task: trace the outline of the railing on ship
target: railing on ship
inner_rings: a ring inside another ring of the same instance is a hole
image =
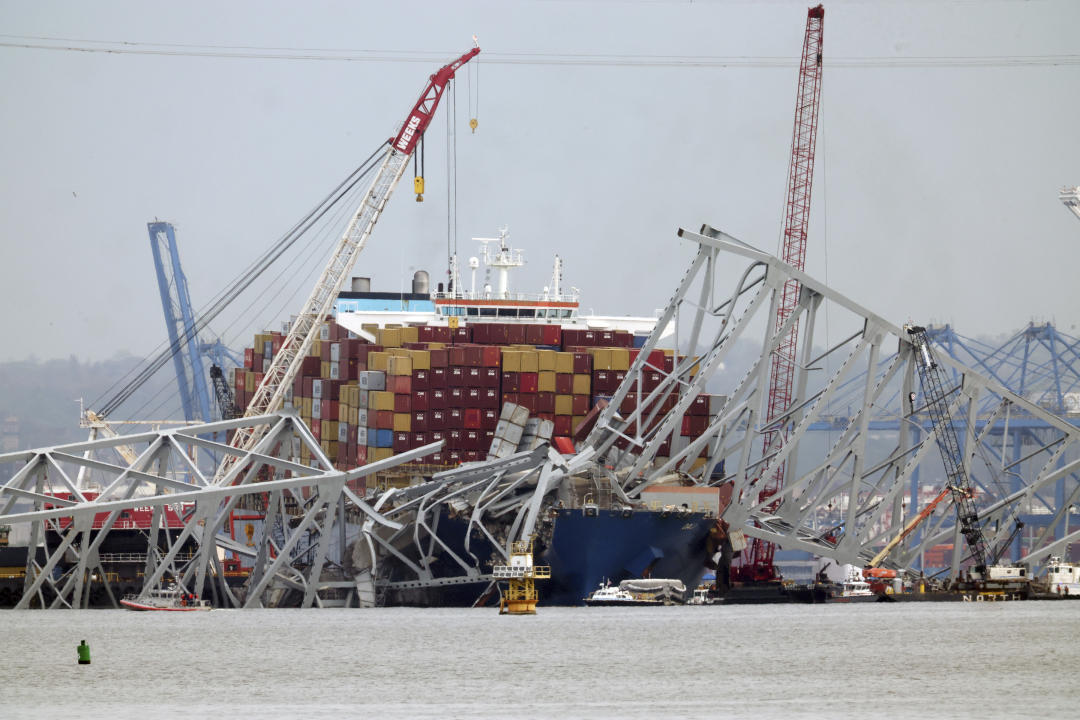
[[[458,293],[436,292],[431,295],[436,302],[436,310],[444,316],[495,317],[511,318],[566,319],[576,317],[578,309],[578,295],[561,295],[525,293]],[[550,307],[546,303],[557,303],[566,306]],[[503,303],[523,303],[509,306]],[[456,306],[455,302],[468,303]]]

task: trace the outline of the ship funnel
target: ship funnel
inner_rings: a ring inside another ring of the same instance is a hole
[[[415,294],[430,294],[430,282],[428,272],[423,270],[419,270],[414,273],[412,284],[412,292]]]
[[[351,292],[370,292],[370,277],[351,277]]]

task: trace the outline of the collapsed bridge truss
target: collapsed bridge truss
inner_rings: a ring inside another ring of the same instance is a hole
[[[45,545],[43,554],[30,553],[19,607],[85,607],[91,577],[107,572],[100,548],[131,508],[151,509],[140,590],[168,581],[212,595],[216,605],[233,607],[375,605],[384,594],[459,584],[481,591],[495,582],[490,567],[509,557],[512,542],[534,536],[552,504],[567,499],[566,486],[587,477],[589,489],[610,494],[613,509],[640,506],[642,489],[658,481],[731,487],[732,501],[723,516],[732,528],[787,548],[804,549],[844,563],[866,563],[928,502],[919,487],[940,488],[945,474],[920,393],[911,347],[902,329],[778,259],[710,227],[678,233],[694,246],[694,258],[644,347],[573,456],[563,456],[544,443],[511,456],[440,473],[412,487],[359,496],[347,484],[434,452],[431,445],[347,472],[335,471],[304,424],[290,412],[2,455],[0,464],[22,463],[0,488],[0,524],[29,524],[31,546]],[[1072,424],[943,355],[957,383],[945,391],[975,491],[975,504],[990,547],[1005,541],[1017,512],[1049,516],[1026,560],[1035,565],[1080,537],[1080,529],[1068,532],[1066,509],[1080,500],[1080,432]],[[803,338],[789,410],[765,423],[770,357],[795,321]],[[953,543],[952,573],[965,561],[953,513],[940,510],[892,551],[883,564],[910,568],[925,548]],[[211,440],[212,434],[258,424],[264,432],[258,446],[243,452]],[[218,483],[200,471],[191,456],[194,448],[236,457]],[[246,543],[224,530],[237,507],[255,508],[263,520]],[[684,433],[684,425],[703,392],[719,396],[702,433]],[[799,283],[799,303],[781,328],[770,323],[787,282]],[[242,585],[229,584],[223,557],[246,556],[254,568]],[[1035,420],[1043,430],[1010,448],[1010,425]],[[778,494],[762,499],[758,485],[781,465],[786,476]],[[462,546],[448,545],[438,527],[450,517],[464,528]],[[118,460],[112,447],[122,444],[144,448],[133,462]],[[846,418],[827,439],[815,431],[827,417]],[[675,352],[670,368],[653,362],[662,346]],[[314,469],[294,461],[302,444],[316,461]],[[105,477],[94,494],[87,492],[90,471]]]

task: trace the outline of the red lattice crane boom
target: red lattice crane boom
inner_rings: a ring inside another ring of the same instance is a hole
[[[800,66],[782,240],[781,260],[801,271],[805,267],[806,241],[811,197],[821,84],[824,10],[822,4],[808,9],[802,56]],[[766,419],[766,425],[783,415],[791,405],[798,333],[797,321],[781,339],[771,359],[770,383]],[[755,538],[744,555],[742,564],[733,570],[734,579],[746,581],[765,581],[777,579],[777,574],[773,562],[775,545]],[[799,294],[799,282],[790,279],[783,288],[781,301],[777,308],[774,327],[778,332],[795,310]],[[785,467],[783,463],[771,469],[768,479],[758,483],[760,502],[776,494],[783,485]],[[764,440],[766,453],[777,443],[779,430],[766,432]]]

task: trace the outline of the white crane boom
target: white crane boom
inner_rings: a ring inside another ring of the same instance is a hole
[[[1067,208],[1080,218],[1080,187],[1064,187],[1059,194],[1059,198]]]
[[[320,324],[328,315],[346,277],[364,246],[393,191],[400,179],[417,144],[429,123],[445,87],[459,67],[480,52],[475,47],[431,76],[427,85],[398,134],[390,140],[384,158],[374,179],[325,268],[258,387],[245,412],[245,417],[272,413],[280,408],[287,390],[297,373],[318,332]],[[261,425],[237,430],[230,443],[234,447],[247,452],[257,444],[265,428]],[[214,482],[219,482],[230,466],[231,460],[227,458],[218,469]]]

